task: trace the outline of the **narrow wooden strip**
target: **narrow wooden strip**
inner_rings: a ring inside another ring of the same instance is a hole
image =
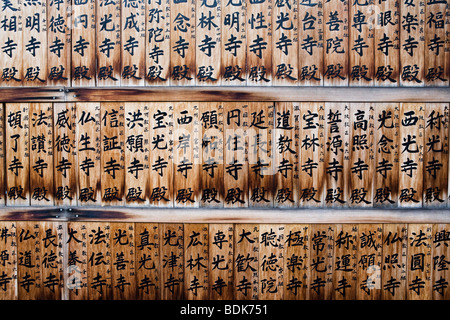
[[[310,0],[300,0],[298,3],[298,46],[299,52],[298,56],[299,62],[299,78],[298,82],[300,86],[322,86],[324,82],[323,76],[324,72],[324,44],[323,33],[326,26],[324,23],[325,21],[323,14],[324,0],[318,0],[314,1]]]
[[[184,260],[185,265],[184,274],[184,284],[185,292],[184,297],[188,300],[203,300],[208,299],[210,290],[209,285],[209,233],[207,224],[184,224],[184,245],[185,243]]]
[[[47,52],[48,74],[47,85],[52,86],[64,85],[67,86],[71,84],[71,33],[72,29],[70,24],[71,2],[67,1],[48,1],[47,4],[47,17],[46,17],[48,25],[47,32]]]
[[[2,284],[0,294],[0,298],[3,300],[17,300],[18,298],[18,258],[17,223],[13,221],[12,222],[0,221],[0,227],[3,237],[2,241],[0,241],[0,251],[3,257],[1,261],[0,268]]]
[[[110,223],[106,222],[92,222],[90,223],[86,223],[87,239],[87,273],[88,295],[88,300],[108,300],[112,299],[112,286],[111,271],[112,267],[111,246],[111,236]]]
[[[355,300],[358,289],[357,288],[357,279],[358,271],[357,266],[358,248],[357,244],[358,234],[358,225],[350,224],[336,224],[334,231],[334,255],[335,259],[333,269],[333,278],[334,300]]]
[[[200,104],[199,108],[200,120],[202,130],[201,137],[202,140],[201,149],[202,154],[201,181],[202,192],[201,190],[200,206],[209,207],[224,207],[224,141],[223,118],[223,113],[224,109],[222,103],[213,102]]]
[[[47,84],[48,71],[47,50],[48,45],[47,38],[47,29],[50,28],[50,24],[47,18],[47,0],[44,0],[33,3],[22,1],[21,3],[22,31],[22,56],[23,78],[23,86],[31,86],[29,87],[44,86]]]
[[[298,224],[285,224],[284,247],[285,252],[283,281],[284,287],[284,300],[309,300],[310,295],[310,291],[309,287],[310,283],[310,245],[310,235],[311,229],[310,225]]]
[[[134,223],[111,223],[110,226],[111,237],[110,241],[111,249],[111,267],[112,271],[111,275],[112,279],[112,298],[115,300],[134,300],[136,297],[137,290],[135,266],[136,257],[135,256],[135,232]]]
[[[77,205],[77,161],[76,152],[77,150],[75,136],[76,138],[76,109],[74,103],[55,103],[53,106],[53,127],[54,134],[53,149],[54,157],[53,161],[54,167],[54,197],[56,205]]]
[[[234,260],[234,299],[243,300],[255,300],[258,298],[259,280],[259,236],[260,234],[259,225],[255,224],[241,224],[239,223],[235,225],[234,242],[235,253]]]
[[[23,33],[22,31],[23,25],[21,0],[11,0],[11,1],[3,3],[0,15],[0,21],[2,21],[0,36],[0,43],[3,50],[0,52],[0,69],[1,73],[0,82],[0,87],[11,87],[22,86],[22,80],[24,75],[22,54],[24,49],[23,44]]]
[[[86,86],[95,86],[96,82],[96,76],[97,72],[96,67],[96,29],[99,27],[96,23],[96,15],[94,14],[96,6],[96,0],[90,0],[88,1],[73,1],[71,6],[72,10],[71,49],[71,85],[75,87]]]
[[[399,157],[399,206],[406,207],[422,207],[423,199],[422,195],[423,189],[423,173],[424,165],[423,161],[424,143],[424,112],[425,106],[421,104],[414,104],[402,103],[400,106],[400,143],[399,147],[401,151]]]
[[[140,300],[159,300],[161,297],[161,285],[160,281],[161,267],[160,252],[161,248],[160,225],[148,223],[135,223],[135,246],[136,254],[135,258],[136,278],[135,277],[137,293],[136,294],[136,298]]]
[[[174,195],[173,189],[174,185],[173,145],[174,141],[173,133],[174,123],[173,105],[170,103],[149,103],[150,133],[150,138],[151,143],[150,152],[149,174],[150,178],[150,188],[149,192],[150,204],[157,207],[165,206],[166,207],[173,207]]]
[[[375,106],[374,130],[375,136],[374,141],[375,163],[373,202],[374,207],[396,208],[398,205],[398,178],[399,156],[400,152],[399,147],[400,139],[399,104],[377,103]]]
[[[350,106],[350,135],[349,160],[350,164],[348,173],[349,177],[349,206],[373,207],[373,177],[375,172],[374,155],[374,105],[362,103],[360,104],[352,103]]]
[[[124,169],[124,107],[122,103],[118,102],[116,103],[101,103],[101,137],[102,141],[101,164],[101,178],[102,200],[102,205],[120,205],[124,203],[124,198],[125,194],[124,185],[125,174]]]
[[[382,265],[381,273],[382,277],[382,300],[405,300],[407,291],[406,285],[407,279],[407,270],[409,269],[407,265],[408,235],[407,224],[383,224]]]
[[[271,86],[273,77],[272,72],[272,30],[273,24],[271,14],[273,4],[272,0],[268,0],[264,1],[251,1],[247,2],[246,7],[247,33],[246,31],[247,43],[247,86]]]
[[[357,256],[357,267],[358,271],[357,280],[357,287],[356,300],[381,300],[381,284],[382,278],[381,280],[382,240],[382,236],[383,232],[381,224],[359,224],[358,229]]]
[[[147,104],[143,103],[125,103],[124,107],[125,109],[125,139],[124,157],[125,169],[125,182],[124,191],[126,204],[132,206],[139,206],[149,204],[150,190],[149,163],[150,134],[149,126],[149,108]]]
[[[87,245],[88,239],[87,234],[88,232],[86,223],[82,222],[69,222],[67,229],[67,238],[66,243],[68,244],[66,253],[63,255],[66,262],[65,268],[65,273],[67,273],[67,277],[65,280],[65,286],[68,290],[68,300],[88,300],[88,275],[87,271],[88,265],[88,249]]]
[[[40,258],[40,245],[41,237],[39,224],[35,222],[28,222],[25,221],[17,223],[17,266],[18,300],[36,300],[41,298],[42,290],[42,279],[40,267],[42,262]]]
[[[170,33],[170,74],[171,78],[170,83],[172,86],[185,85],[195,85],[196,67],[196,42],[197,40],[195,36],[196,21],[195,2],[180,1],[170,3],[170,24],[171,28]]]
[[[135,101],[150,102],[155,101],[178,102],[198,102],[219,101],[223,102],[262,101],[321,102],[421,102],[446,102],[450,100],[450,94],[447,88],[377,88],[329,87],[325,88],[321,87],[269,87],[265,88],[241,87],[237,88],[227,87],[202,88],[188,87],[177,88],[172,87],[165,88],[141,88],[104,90],[92,88],[68,89],[67,101]],[[12,93],[8,100],[18,101]]]
[[[0,104],[0,205],[6,205],[6,198],[7,192],[6,188],[7,184],[6,177],[6,143],[5,139],[6,135],[5,108],[5,104]]]
[[[325,105],[322,103],[300,103],[299,136],[297,149],[299,153],[298,176],[299,174],[299,207],[320,207],[324,206],[325,194],[325,152],[326,148],[325,141]]]
[[[170,80],[171,64],[170,66],[171,48],[170,36],[171,28],[171,9],[170,0],[166,0],[162,1],[146,1],[146,42],[145,46],[146,79],[146,85],[162,85],[169,86]]]
[[[334,297],[333,282],[333,269],[335,262],[334,250],[335,242],[334,235],[335,225],[325,224],[316,224],[310,226],[310,248],[309,275],[310,279],[309,284],[309,298],[312,300],[330,300]]]
[[[53,105],[48,103],[47,104],[31,103],[29,108],[30,130],[30,183],[31,205],[54,205],[54,187],[53,150]],[[58,141],[62,144],[64,142]]]
[[[423,180],[423,203],[424,207],[447,207],[448,201],[448,169],[449,156],[448,158],[449,120],[449,106],[446,102],[439,104],[427,104],[424,113],[424,119],[425,123],[424,132],[424,142],[423,159],[424,163]]]
[[[209,230],[209,278],[209,300],[233,300],[234,261],[234,225],[230,223],[228,224],[209,224],[208,228]]]
[[[390,86],[395,87],[399,86],[400,64],[400,50],[399,46],[400,42],[400,36],[399,32],[401,16],[400,18],[400,11],[399,0],[389,0],[376,3],[379,12],[376,12],[376,21],[373,21],[374,27],[374,46],[375,56],[374,60],[375,68],[375,77],[374,82],[375,86]]]
[[[6,159],[6,177],[7,199],[7,205],[30,205],[29,172],[30,168],[29,159],[29,104],[23,103],[21,104],[5,104],[6,127],[5,131],[6,147],[5,151]]]
[[[428,300],[432,299],[432,273],[432,225],[428,224],[408,224],[408,253],[407,266],[408,270],[407,277],[407,300]]]
[[[248,148],[248,155],[249,175],[248,179],[249,183],[249,206],[272,207],[274,199],[274,184],[273,186],[274,177],[273,147],[274,107],[273,103],[259,103],[251,102],[249,105]]]
[[[121,21],[119,38],[121,42],[120,58],[121,66],[121,72],[120,70],[121,79],[120,84],[123,86],[143,86],[145,82],[145,77],[146,73],[145,66],[146,43],[145,45],[146,31],[146,1],[142,0],[141,0],[131,2],[127,1],[121,1],[120,12]]]
[[[196,86],[207,85],[216,85],[220,84],[221,72],[221,55],[222,51],[221,44],[222,40],[221,33],[221,16],[222,12],[220,0],[197,1],[195,11],[195,26],[196,50],[195,54],[196,60]]]
[[[298,5],[297,0],[289,2],[277,1],[276,0],[272,8],[271,16],[273,29],[272,30],[272,63],[273,85],[297,85],[299,68],[298,65],[299,61],[298,56],[299,51],[298,46]]]
[[[245,85],[247,77],[246,65],[247,43],[246,29],[247,13],[246,8],[247,4],[247,0],[235,0],[231,1],[227,0],[222,0],[221,28],[220,32],[222,37],[221,46],[221,85],[226,86]]]
[[[161,273],[160,277],[161,281],[161,300],[177,300],[184,299],[185,290],[184,289],[184,248],[185,248],[183,232],[184,228],[183,224],[161,224],[160,227],[161,251],[160,260],[161,258]]]
[[[449,224],[433,224],[432,237],[432,300],[449,300],[450,296],[450,290],[448,285],[449,273],[448,265],[447,261],[450,253],[448,244],[449,240]]]
[[[121,25],[121,1],[116,1],[100,0],[96,2],[96,48],[97,70],[96,85],[100,87],[103,86],[119,86],[121,82],[121,44],[123,39],[120,38],[122,26]]]
[[[424,86],[425,81],[424,77],[425,73],[424,67],[425,51],[425,2],[417,0],[409,1],[402,0],[400,6],[400,65],[401,69],[400,74],[400,86]]]
[[[248,105],[240,103],[224,103],[224,158],[224,206],[228,208],[239,207],[248,207],[248,149],[247,132],[249,124],[248,121]]]
[[[274,113],[275,120],[273,148],[274,168],[275,172],[273,181],[275,185],[274,190],[274,207],[294,207],[298,206],[300,193],[298,177],[299,157],[298,153],[299,149],[298,143],[299,121],[300,109],[298,104],[288,103],[276,103]]]
[[[102,136],[100,130],[100,103],[76,103],[76,136],[77,158],[77,167],[78,203],[81,207],[85,205],[98,206],[101,204],[101,160]]]
[[[174,106],[174,140],[173,153],[174,187],[174,207],[198,207],[200,202],[201,178],[201,174],[200,167],[202,162],[199,142],[200,138],[201,129],[199,121],[199,108],[198,104],[190,103],[176,103]]]
[[[284,233],[284,225],[276,224],[275,225],[261,224],[260,227],[259,252],[260,257],[259,262],[259,294],[258,298],[261,300],[283,300],[284,296],[283,284],[284,282]]]

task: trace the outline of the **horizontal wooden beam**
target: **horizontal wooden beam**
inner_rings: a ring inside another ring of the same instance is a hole
[[[378,87],[146,87],[144,88],[73,88],[67,89],[67,101],[131,101],[142,102],[173,101],[222,101],[226,102],[233,101],[285,101],[300,102],[304,101],[321,102],[333,101],[338,102],[450,102],[450,89],[434,87],[413,88],[409,87],[386,88]]]
[[[72,208],[50,209],[31,207],[22,207],[18,208],[2,207],[0,211],[0,221],[21,221],[25,220],[42,221],[104,221],[117,222],[121,221],[136,222],[171,223],[304,223],[322,224],[345,223],[450,223],[450,210],[412,209],[392,209],[388,210],[376,209],[255,209],[251,208],[239,209],[208,209],[198,208],[194,209],[154,208],[126,208],[122,207],[100,208]]]
[[[0,88],[0,102],[60,102],[66,100],[66,93],[64,87],[38,87],[34,88],[30,87],[20,87],[16,88]]]
[[[445,87],[313,87],[215,87],[135,87],[119,88],[115,87],[89,88],[57,87],[29,88],[0,88],[0,102],[56,102],[60,101],[75,102],[118,101],[154,102],[161,101],[175,102],[180,101],[192,101],[196,102],[211,101],[287,101],[300,102],[304,101],[319,102],[450,102],[450,89]]]

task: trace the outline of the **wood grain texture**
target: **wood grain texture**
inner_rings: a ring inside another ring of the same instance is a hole
[[[102,200],[102,205],[123,205],[125,193],[124,186],[125,179],[124,164],[124,144],[125,140],[124,119],[124,105],[121,103],[101,103],[101,137],[102,141],[101,164],[101,178]]]
[[[111,228],[110,223],[105,223],[92,222],[86,223],[87,241],[87,274],[88,296],[90,300],[108,300],[112,299],[112,267],[111,238]]]
[[[408,255],[407,264],[408,268],[407,277],[407,300],[428,300],[432,299],[432,244],[432,225],[428,224],[410,224],[408,227]]]
[[[311,225],[297,224],[285,224],[284,245],[284,272],[283,276],[284,292],[284,300],[309,300],[309,290],[310,278],[309,273],[311,264],[310,261],[310,245],[309,247]]]
[[[449,121],[448,114],[449,104],[427,104],[424,113],[424,119],[425,123],[424,132],[424,146],[423,159],[424,163],[423,182],[423,207],[447,207],[448,201],[448,167],[449,158],[448,157],[448,133]]]
[[[268,224],[261,224],[260,227],[259,252],[259,294],[258,298],[261,300],[282,300],[284,296],[283,284],[284,282],[284,233],[284,225],[276,224],[266,225]]]
[[[47,84],[48,72],[47,49],[48,45],[47,38],[47,31],[50,27],[49,21],[47,19],[47,1],[43,0],[32,4],[22,1],[21,4],[22,30],[22,57],[23,79],[23,86],[35,87],[38,86],[44,86]]]
[[[91,13],[96,11],[96,0],[90,0],[85,2],[79,2],[73,1],[71,6],[72,10],[71,42],[71,85],[75,87],[86,86],[90,87],[96,84],[96,30],[99,27],[96,23],[96,15]]]
[[[418,179],[419,174],[423,173],[424,131],[424,106],[420,104],[412,104],[402,103],[400,106],[400,139],[401,149],[399,157],[399,206],[406,207],[421,207],[423,202],[422,192],[423,188],[423,179]]]
[[[259,207],[272,207],[274,199],[274,187],[273,183],[274,179],[273,144],[274,112],[274,105],[271,103],[257,103],[253,102],[249,104],[248,150],[249,180],[249,206]]]
[[[135,232],[135,228],[134,223],[111,223],[110,228],[111,265],[112,291],[112,298],[115,300],[132,300],[136,299],[136,281]]]
[[[273,157],[274,175],[273,179],[274,187],[274,207],[297,207],[299,202],[299,154],[298,156],[299,148],[298,142],[299,136],[299,121],[300,109],[298,104],[290,103],[275,103],[274,116]]]
[[[248,187],[248,125],[249,110],[247,104],[237,103],[224,103],[224,184],[224,207],[248,207],[249,200]]]
[[[66,254],[63,255],[64,263],[66,267],[65,271],[66,277],[64,280],[65,286],[67,288],[69,300],[88,300],[88,275],[87,271],[88,267],[88,258],[87,244],[88,240],[87,233],[88,232],[86,224],[82,222],[69,222],[67,228],[67,249]]]
[[[53,143],[53,152],[54,156],[53,160],[54,168],[54,197],[56,205],[77,205],[77,156],[76,139],[76,105],[73,103],[66,104],[62,103],[55,103],[53,106],[53,122],[54,126]]]
[[[6,164],[6,143],[5,138],[6,134],[5,125],[6,127],[5,116],[5,104],[0,104],[0,169],[1,167],[0,174],[0,204],[5,206],[6,202],[6,197],[7,193],[6,186],[7,185],[6,178],[6,170],[5,172]]]
[[[160,227],[158,224],[146,223],[135,223],[135,249],[136,253],[135,257],[136,281],[136,287],[137,289],[136,298],[140,300],[157,300],[161,299],[161,280],[160,276],[161,272],[161,261],[160,257],[161,251],[161,240]]]
[[[6,159],[6,177],[7,199],[7,205],[30,205],[29,174],[30,170],[29,157],[29,104],[25,103],[17,104],[5,104],[6,130],[9,133],[5,136],[6,142],[6,147],[5,151]]]
[[[150,206],[160,206],[173,207],[174,195],[173,187],[174,183],[173,147],[174,139],[173,135],[174,123],[173,105],[170,103],[149,103],[150,121],[150,139],[151,143],[150,154]]]
[[[160,256],[161,262],[161,299],[166,300],[177,300],[184,299],[184,271],[185,267],[184,260],[184,250],[185,246],[184,241],[184,228],[183,224],[163,224],[160,229],[161,235],[161,252]]]
[[[233,300],[234,261],[234,248],[235,244],[234,237],[234,224],[211,224],[208,226],[209,236],[209,278],[209,299],[214,300]]]
[[[381,296],[382,300],[405,300],[407,288],[406,287],[408,266],[407,265],[408,237],[407,224],[383,224],[383,245],[382,250],[383,254],[381,276],[382,274],[382,292]]]
[[[212,102],[210,103],[201,103],[199,106],[199,113],[201,128],[201,154],[202,163],[201,172],[201,190],[200,206],[209,207],[224,207],[224,141],[223,118],[224,108],[221,103]]]
[[[299,204],[300,207],[321,207],[324,205],[325,193],[325,152],[326,148],[325,139],[325,105],[322,103],[300,103],[299,136],[298,148],[299,156],[299,193],[300,191]]]
[[[184,224],[184,242],[185,246],[184,257],[184,264],[185,268],[184,273],[184,284],[185,292],[184,297],[189,300],[203,300],[208,299],[210,290],[209,285],[209,232],[207,224]]]
[[[299,61],[298,56],[299,51],[298,46],[299,41],[298,36],[298,4],[297,0],[289,2],[277,1],[276,0],[272,8],[271,16],[272,20],[272,65],[273,85],[282,86],[291,85],[297,85],[299,68],[298,65]]]
[[[121,31],[120,35],[121,45],[120,59],[121,65],[121,83],[120,81],[121,86],[143,86],[145,83],[146,69],[145,71],[146,45],[145,41],[146,37],[146,2],[143,0],[139,0],[134,2],[121,1],[120,14],[121,22],[120,20]]]
[[[174,207],[198,207],[200,203],[201,175],[201,169],[202,157],[200,141],[201,128],[199,118],[199,105],[192,103],[176,103],[174,106],[174,150],[173,154],[174,176]]]
[[[170,58],[172,49],[170,40],[171,28],[171,0],[166,0],[162,2],[158,1],[146,1],[146,10],[145,61],[146,75],[145,77],[147,85],[155,85],[168,86],[170,82],[171,62]]]
[[[224,86],[230,86],[245,85],[247,77],[246,63],[247,51],[247,43],[246,28],[247,14],[246,12],[247,0],[238,0],[234,1],[222,0],[222,5],[221,24],[222,22],[221,33],[222,38],[221,45],[221,84]]]
[[[331,0],[323,3],[324,29],[323,35],[324,39],[324,86],[347,86],[349,83],[350,70],[349,69],[349,35],[348,31],[349,1]]]
[[[195,1],[187,1],[183,2],[171,2],[170,7],[170,21],[171,25],[170,36],[170,59],[171,69],[170,74],[171,78],[170,83],[171,86],[187,85],[194,85],[196,81],[196,41],[195,34],[196,20]]]
[[[259,225],[255,224],[236,224],[234,231],[235,246],[234,267],[234,299],[243,300],[257,300],[259,293],[259,263],[260,259],[259,248],[259,240],[260,234]]]
[[[96,2],[96,51],[97,67],[96,86],[100,87],[109,86],[120,86],[121,80],[121,47],[122,43],[121,34],[121,2],[116,2],[104,0],[100,0]]]
[[[47,85],[51,86],[70,85],[71,81],[71,31],[72,29],[70,24],[71,12],[71,1],[62,1],[58,2],[54,1],[48,1],[47,4],[47,17],[46,17],[48,25],[47,32],[47,62],[48,74]]]
[[[0,44],[2,44],[2,50],[0,54],[0,70],[2,70],[0,81],[0,87],[13,87],[22,86],[22,80],[24,75],[23,66],[23,35],[22,31],[23,25],[23,20],[21,16],[22,12],[21,0],[11,0],[9,3],[10,7],[5,7],[0,14],[0,18],[3,22],[0,34]]]
[[[390,104],[388,103],[378,104],[375,104],[374,133],[374,140],[375,164],[373,202],[374,207],[396,208],[398,205],[398,183],[399,153],[400,133],[399,128],[400,124],[399,119],[399,105],[394,103]]]
[[[102,144],[100,107],[100,103],[76,103],[76,110],[77,115],[76,120],[76,129],[77,165],[78,205],[83,206],[85,205],[96,206],[101,206],[101,156]]]
[[[323,15],[323,0],[312,1],[306,0],[301,0],[298,4],[298,39],[299,43],[298,47],[299,51],[298,57],[299,61],[299,73],[298,84],[301,86],[322,86],[324,82],[323,76],[324,72],[324,41],[323,34],[325,26],[324,23],[326,19]]]
[[[2,221],[0,223],[0,227],[3,237],[2,241],[0,243],[0,251],[3,257],[0,265],[0,269],[2,282],[0,294],[0,298],[3,300],[18,300],[18,284],[17,280],[18,272],[18,255],[17,242],[18,244],[17,235],[17,222]]]
[[[125,103],[124,108],[125,116],[125,140],[124,156],[125,170],[125,181],[124,192],[126,205],[133,206],[148,205],[150,196],[150,170],[149,166],[150,144],[149,115],[150,111],[148,105],[144,103]]]
[[[30,152],[30,183],[31,205],[54,205],[53,175],[54,171],[53,160],[53,108],[52,104],[45,104],[31,103],[29,108],[30,130],[29,138]]]
[[[333,299],[338,300],[355,300],[357,292],[357,279],[358,271],[357,267],[358,249],[357,243],[358,237],[358,225],[348,224],[336,224],[334,230],[334,252],[335,262],[333,266],[333,283],[334,295]]]
[[[425,2],[421,1],[406,1],[402,0],[400,4],[400,66],[401,70],[400,77],[400,86],[424,86],[425,81],[424,77],[425,73],[424,69],[425,49],[425,36],[424,32],[425,26]]]
[[[374,83],[375,86],[387,86],[398,87],[400,83],[399,79],[400,71],[400,18],[401,20],[400,13],[399,0],[388,0],[377,3],[378,12],[376,12],[376,21],[373,22],[375,26],[374,31],[374,70],[375,74]]]
[[[447,263],[449,255],[449,246],[444,245],[448,242],[449,224],[433,224],[432,228],[432,243],[431,247],[432,253],[432,300],[450,300],[450,291],[448,286],[449,270],[447,267]]]
[[[24,222],[26,221],[17,223],[17,272],[18,294],[18,300],[37,300],[42,298],[42,287],[43,289],[41,270],[40,248],[41,238],[39,223],[33,222]]]
[[[246,17],[247,23],[246,27],[247,47],[247,86],[271,86],[273,77],[272,70],[272,34],[273,24],[271,14],[273,2],[272,0],[268,0],[264,1],[258,1],[252,2],[250,1],[246,3]]]

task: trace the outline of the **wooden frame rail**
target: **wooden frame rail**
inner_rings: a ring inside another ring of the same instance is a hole
[[[251,87],[184,87],[135,87],[119,88],[115,87],[95,88],[56,87],[34,88],[0,88],[0,102],[61,102],[117,101],[126,102],[130,101],[141,102],[169,101],[173,102],[180,101],[194,101],[198,102],[209,101],[264,101],[327,102],[331,101],[338,102],[450,102],[450,89],[446,87],[275,87],[277,86],[263,88]]]
[[[71,208],[67,207],[55,208],[33,207],[5,207],[0,209],[0,221],[89,221],[132,222],[173,223],[277,223],[285,224],[300,223],[322,224],[347,223],[355,224],[362,223],[450,223],[450,209],[406,209],[402,208],[392,209],[332,209],[328,208],[314,209],[246,208],[234,209],[217,208],[213,210],[206,208],[141,208],[119,207],[82,207]]]

